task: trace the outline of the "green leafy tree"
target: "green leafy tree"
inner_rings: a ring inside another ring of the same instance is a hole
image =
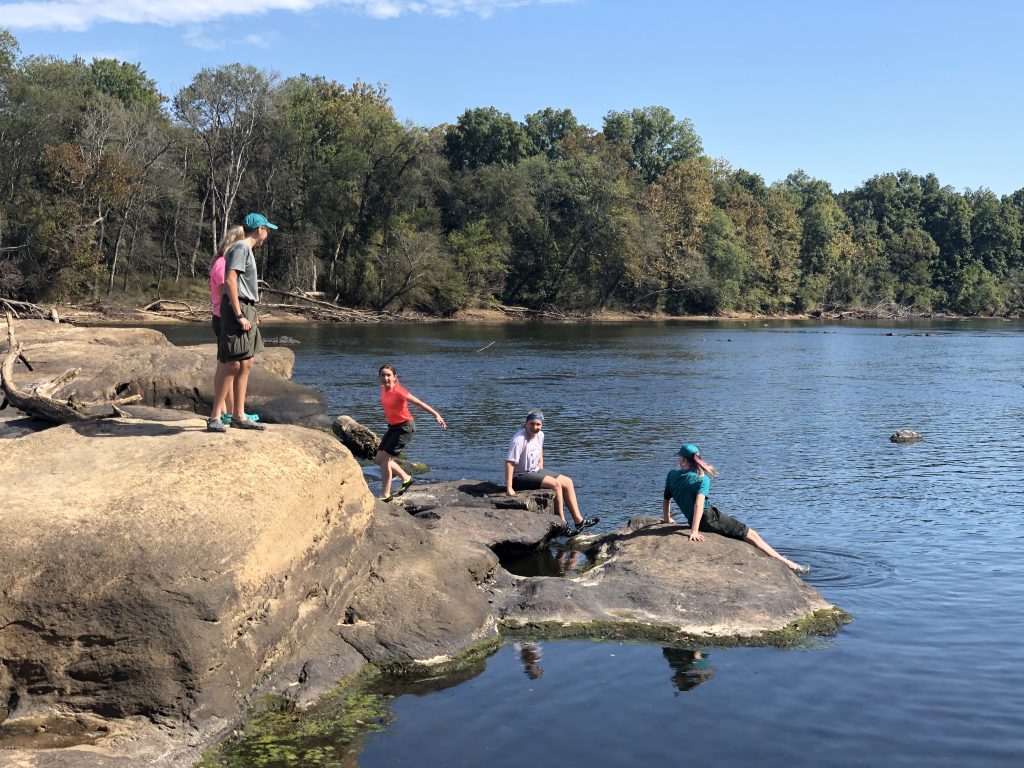
[[[514,165],[528,156],[531,143],[523,126],[506,113],[499,112],[495,107],[467,109],[458,119],[455,125],[448,127],[445,136],[446,153],[453,171],[471,170],[490,164]]]
[[[699,156],[703,151],[702,143],[689,119],[677,120],[669,109],[659,106],[652,106],[620,112],[611,110],[605,117],[603,123],[603,135],[612,145],[623,148],[629,161],[647,183],[654,181],[667,171],[675,162]]]
[[[561,150],[561,142],[569,136],[580,130],[580,125],[570,109],[556,110],[549,107],[526,116],[525,121],[525,132],[528,139],[532,154],[544,154],[551,159],[557,159],[564,156]]]
[[[972,209],[971,226],[971,238],[973,255],[984,267],[988,271],[998,278],[1004,277],[1012,265],[1019,264],[1021,259],[1021,229],[1020,214],[1009,199],[1002,200],[987,188],[968,193],[967,200]]]
[[[927,310],[931,309],[938,294],[933,288],[933,270],[939,256],[939,247],[925,230],[915,228],[908,228],[888,241],[886,249],[894,282],[894,297],[897,302],[913,305],[916,309]]]
[[[88,69],[88,78],[92,86],[99,92],[115,98],[126,108],[135,108],[150,112],[158,111],[165,99],[160,93],[155,82],[146,76],[139,64],[128,63],[109,58],[94,58]]]
[[[174,112],[178,121],[193,133],[203,150],[204,175],[200,182],[204,197],[204,211],[209,213],[211,242],[217,242],[236,218],[235,203],[258,148],[265,139],[271,90],[276,79],[276,74],[263,72],[250,65],[230,64],[214,69],[202,69],[189,85],[179,91],[173,99]]]

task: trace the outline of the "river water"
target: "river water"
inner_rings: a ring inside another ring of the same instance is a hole
[[[430,479],[500,479],[506,444],[530,407],[545,411],[545,465],[575,477],[584,514],[601,516],[598,531],[619,528],[632,514],[660,514],[662,484],[681,442],[695,442],[720,472],[710,494],[715,505],[755,527],[777,549],[814,569],[806,579],[855,619],[835,637],[811,642],[801,649],[663,649],[657,645],[571,642],[507,643],[474,678],[441,691],[400,695],[393,702],[394,720],[384,732],[367,737],[360,766],[655,766],[1024,766],[1024,434],[1024,324],[998,321],[941,323],[835,325],[759,322],[699,324],[304,326],[265,329],[298,338],[295,379],[325,391],[332,415],[346,413],[382,432],[376,368],[391,361],[407,389],[442,412],[452,427],[444,433],[423,413],[408,455],[431,466]],[[904,426],[924,435],[922,443],[896,446],[887,437]]]

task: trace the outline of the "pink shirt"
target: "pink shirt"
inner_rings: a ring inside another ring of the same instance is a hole
[[[220,317],[221,309],[222,287],[225,281],[225,259],[223,255],[219,255],[211,266],[209,282],[212,308],[212,314],[217,317]]]

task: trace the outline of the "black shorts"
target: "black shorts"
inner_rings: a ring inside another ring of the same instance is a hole
[[[219,340],[221,332],[221,317],[218,315],[213,315],[212,317],[211,324],[213,331],[215,337]]]
[[[377,449],[393,456],[397,456],[406,448],[414,433],[414,421],[407,421],[393,425],[389,425],[381,441]]]
[[[542,469],[533,472],[521,473],[513,476],[512,485],[514,491],[528,491],[541,489],[543,479],[547,477],[557,477],[557,473]]]
[[[711,506],[705,509],[700,522],[698,532],[703,533],[708,532],[735,539],[745,539],[750,527],[735,518],[721,512],[715,507]]]

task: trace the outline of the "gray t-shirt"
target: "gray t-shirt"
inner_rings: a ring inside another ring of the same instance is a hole
[[[521,428],[514,436],[510,443],[506,461],[514,463],[513,474],[517,475],[538,470],[543,443],[544,435],[543,431],[538,432],[532,439],[528,439],[525,428]]]
[[[258,280],[256,263],[252,248],[243,241],[239,241],[230,247],[225,257],[225,277],[229,269],[238,272],[237,286],[239,297],[254,302],[259,302]]]

